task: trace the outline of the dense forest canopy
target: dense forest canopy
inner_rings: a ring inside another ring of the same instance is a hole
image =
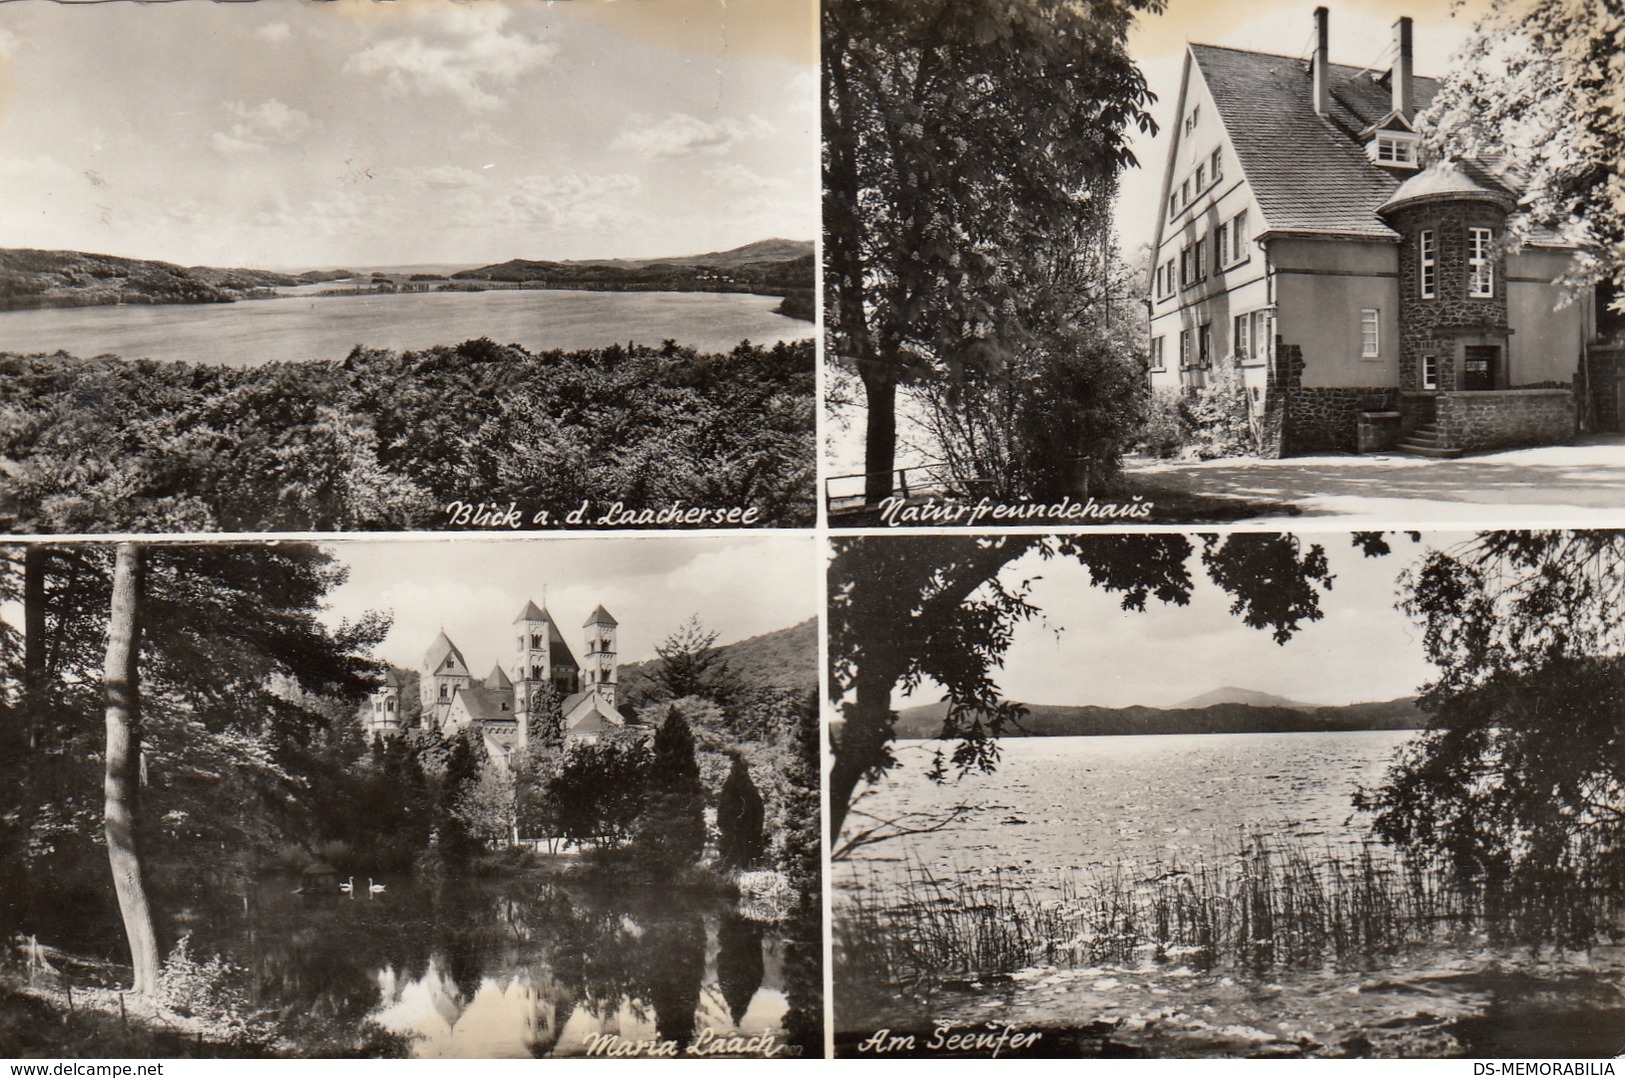
[[[622,510],[754,508],[757,526],[809,525],[814,515],[814,348],[810,341],[763,347],[743,343],[728,354],[700,354],[676,344],[536,353],[482,339],[418,352],[355,351],[342,362],[274,363],[252,368],[48,355],[0,357],[0,527],[22,533],[221,531],[396,530],[467,526],[447,512],[453,502],[518,507],[521,527],[556,526],[587,501],[586,527],[619,502]]]

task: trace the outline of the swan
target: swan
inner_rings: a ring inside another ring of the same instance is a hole
[[[373,882],[371,878],[369,878],[369,892],[375,894],[384,892],[386,888],[384,884],[378,884]]]
[[[339,885],[340,890],[345,893],[353,893],[353,875],[347,882]]]

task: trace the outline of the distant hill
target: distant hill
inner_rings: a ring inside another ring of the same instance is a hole
[[[808,694],[814,693],[818,687],[817,666],[818,644],[816,619],[810,619],[797,625],[719,647],[732,673],[748,688],[777,686]],[[619,697],[635,703],[648,696],[654,685],[651,674],[659,666],[657,659],[622,665],[619,670]]]
[[[1257,707],[1276,707],[1300,710],[1311,710],[1318,706],[1292,700],[1269,693],[1232,686],[1224,686],[1180,702],[1173,707],[1183,709],[1197,709],[1217,704],[1245,704]]]
[[[204,267],[183,267],[170,263],[79,252],[26,249],[0,249],[0,310],[128,304],[209,303],[231,302],[256,289],[300,284],[299,277],[266,271]]]
[[[1286,706],[1262,706],[1233,702],[1219,702],[1200,707],[1167,708],[1031,705],[1021,730],[1008,731],[1006,736],[1115,736],[1122,735],[1334,731],[1381,729],[1421,729],[1427,723],[1413,696],[1393,700],[1332,707]],[[940,735],[948,704],[940,702],[901,710],[896,724],[898,738],[933,738]]]
[[[452,279],[520,284],[530,287],[622,291],[684,291],[745,292],[786,297],[781,312],[800,318],[803,306],[809,311],[815,276],[813,243],[772,238],[722,252],[652,259],[627,259],[555,261],[516,259],[454,274]]]

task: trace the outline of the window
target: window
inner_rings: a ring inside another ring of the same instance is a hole
[[[1182,205],[1188,205],[1192,197],[1191,186],[1191,180],[1188,178],[1183,181],[1181,188],[1181,201]]]
[[[1167,293],[1170,294],[1174,291],[1175,277],[1175,265],[1174,261],[1171,257],[1166,264],[1166,279]]]
[[[1189,247],[1181,251],[1180,258],[1180,262],[1179,281],[1182,286],[1188,285],[1192,279],[1190,267],[1191,252]]]
[[[1227,252],[1227,225],[1221,223],[1214,232],[1213,245],[1213,271],[1216,275],[1221,271]]]
[[[1375,141],[1375,160],[1381,164],[1388,164],[1412,166],[1416,164],[1416,148],[1414,139],[1398,135],[1378,134]]]
[[[1253,321],[1251,329],[1253,359],[1266,360],[1272,356],[1274,342],[1274,316],[1271,310],[1260,310],[1252,314]]]
[[[1222,178],[1222,171],[1221,167],[1222,155],[1222,149],[1216,148],[1211,152],[1210,163],[1210,170],[1214,181],[1216,182]]]
[[[1180,333],[1180,363],[1181,369],[1185,369],[1189,367],[1191,358],[1190,351],[1190,337],[1191,335],[1189,330],[1182,330]]]
[[[1165,369],[1164,352],[1164,339],[1161,335],[1151,339],[1149,366],[1153,370],[1161,371]]]
[[[1475,227],[1469,229],[1468,268],[1468,295],[1474,298],[1492,298],[1494,294],[1493,265],[1491,261],[1491,248],[1493,240],[1492,229]]]
[[[1199,104],[1194,106],[1185,121],[1184,130],[1187,135],[1194,131],[1199,121]]]
[[[395,699],[391,698],[385,701],[385,710],[390,713],[394,713],[396,709],[396,704]]]
[[[1435,233],[1431,230],[1424,230],[1419,233],[1419,285],[1421,298],[1431,299],[1436,297],[1437,269],[1437,251]]]
[[[531,649],[536,650],[540,650],[543,645],[543,639],[541,635],[537,634],[531,634]]]
[[[449,686],[443,682],[439,687],[439,698],[443,701],[447,700],[449,696]]]
[[[1234,336],[1233,340],[1235,355],[1245,358],[1252,358],[1251,343],[1251,327],[1252,315],[1248,314],[1235,316],[1233,330]]]
[[[1247,211],[1243,210],[1233,219],[1230,231],[1232,243],[1232,260],[1240,261],[1247,257],[1245,246],[1246,239]]]
[[[1195,189],[1199,192],[1206,188],[1206,170],[1205,165],[1198,165],[1195,172],[1194,183]]]
[[[1205,369],[1211,366],[1212,350],[1212,328],[1211,323],[1204,323],[1199,327],[1198,348],[1198,364]]]
[[[1379,312],[1375,309],[1362,309],[1361,316],[1361,359],[1374,359],[1379,357]]]
[[[1422,376],[1424,389],[1438,389],[1438,371],[1437,356],[1433,354],[1427,354],[1422,357]]]
[[[455,657],[448,655],[445,662],[445,668],[450,669],[455,666]]]
[[[1178,213],[1178,193],[1177,190],[1169,196],[1168,208],[1168,212],[1170,219]]]
[[[1197,239],[1194,249],[1193,258],[1193,280],[1203,279],[1207,276],[1206,257],[1206,238]]]
[[[542,680],[542,672],[541,667],[537,665],[533,665],[531,668],[531,676],[529,680],[537,681],[538,680]]]

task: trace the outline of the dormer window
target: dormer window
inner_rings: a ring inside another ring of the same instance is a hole
[[[1394,131],[1383,131],[1377,133],[1367,148],[1373,163],[1389,167],[1412,168],[1417,167],[1417,147],[1418,137],[1414,133]]]

